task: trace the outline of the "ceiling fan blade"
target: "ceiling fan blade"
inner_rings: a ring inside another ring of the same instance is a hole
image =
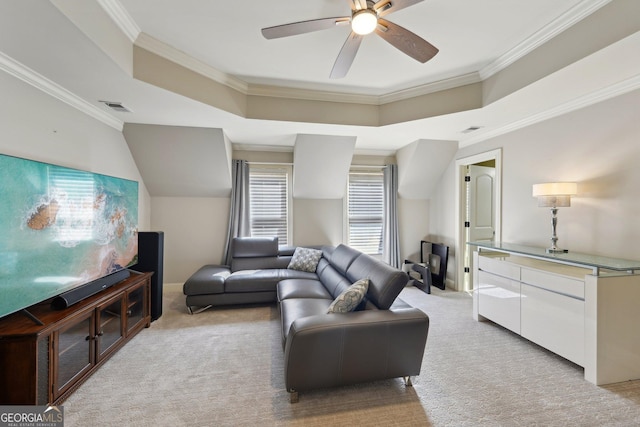
[[[345,76],[349,70],[360,46],[363,36],[357,34],[352,31],[340,51],[332,69],[330,76],[330,78],[341,78]]]
[[[378,19],[378,26],[375,31],[381,37],[386,41],[409,56],[410,56],[423,64],[435,56],[439,50],[434,46],[420,37],[406,29],[383,19]]]
[[[367,1],[365,0],[350,0],[352,10],[356,11],[357,10],[366,9],[367,7]]]
[[[373,8],[377,13],[379,17],[384,17],[384,16],[397,11],[421,2],[425,0],[381,0],[374,4]]]
[[[332,28],[339,24],[348,24],[350,20],[350,17],[333,17],[331,18],[326,18],[304,21],[264,28],[261,30],[263,35],[267,39],[271,39],[291,36],[327,29]]]

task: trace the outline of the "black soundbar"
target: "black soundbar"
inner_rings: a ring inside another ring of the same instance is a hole
[[[78,302],[128,278],[130,275],[130,271],[125,269],[95,280],[79,287],[63,293],[54,298],[51,303],[51,307],[56,310],[62,310]]]

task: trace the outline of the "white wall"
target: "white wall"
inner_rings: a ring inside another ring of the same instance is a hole
[[[503,147],[502,230],[503,242],[517,243],[548,247],[551,229],[549,209],[537,207],[537,202],[531,195],[533,184],[550,181],[577,181],[579,195],[573,199],[571,208],[560,208],[558,226],[559,246],[573,251],[640,260],[640,200],[638,186],[640,182],[640,121],[637,113],[640,109],[640,91],[636,91],[460,150],[455,157],[460,158]],[[452,163],[447,170],[430,206],[430,234],[440,236],[443,240],[454,242],[456,222],[448,220],[455,215],[455,171]],[[450,273],[456,268],[451,264]]]
[[[343,241],[343,226],[344,220],[343,203],[343,199],[294,199],[293,204],[293,244],[298,246],[311,245],[337,245]]]
[[[429,240],[429,212],[430,200],[418,199],[410,199],[398,198],[399,235],[401,263],[406,259],[414,261],[420,261],[420,240]]]
[[[0,152],[10,155],[138,181],[139,185],[139,230],[148,230],[150,223],[150,197],[144,184],[121,132],[102,123],[4,72],[0,72],[0,91],[2,98],[0,105],[0,127],[2,134],[0,141]]]
[[[154,231],[164,231],[164,279],[165,283],[178,282],[183,282],[200,267],[206,264],[221,264],[226,239],[230,198],[157,197],[152,197],[151,202],[151,226]]]

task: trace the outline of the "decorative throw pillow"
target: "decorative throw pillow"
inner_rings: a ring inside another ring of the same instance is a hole
[[[369,279],[360,279],[340,294],[331,304],[328,309],[327,313],[345,313],[353,311],[360,303],[364,298],[367,292],[369,284]]]
[[[289,270],[290,269],[314,273],[315,272],[320,259],[322,256],[322,251],[316,249],[297,247],[295,250],[291,260],[288,266]]]

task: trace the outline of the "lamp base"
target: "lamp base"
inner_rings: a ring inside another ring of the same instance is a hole
[[[546,251],[546,253],[568,253],[568,251],[567,249],[553,248],[547,248]]]

